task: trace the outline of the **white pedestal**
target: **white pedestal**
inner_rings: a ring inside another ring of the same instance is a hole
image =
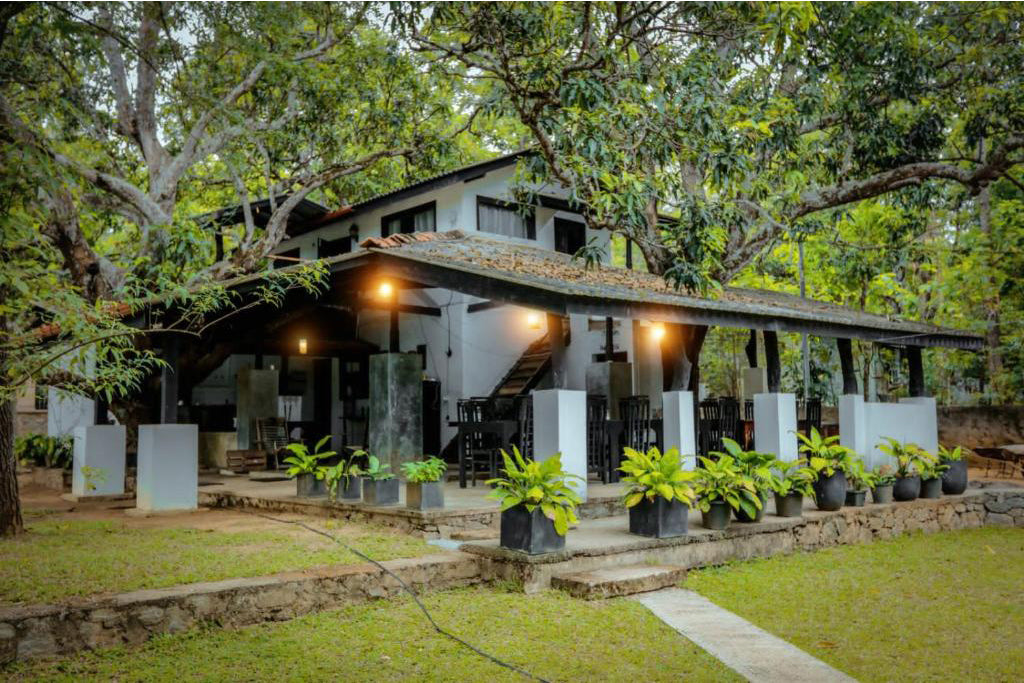
[[[138,444],[137,509],[147,511],[196,509],[197,505],[198,467],[198,426],[190,424],[140,425]]]
[[[932,453],[938,451],[936,399],[929,397],[902,398],[899,403],[865,402],[860,395],[845,395],[840,398],[839,407],[840,429],[840,443],[852,449],[864,458],[866,466],[873,469],[885,464],[894,465],[893,459],[879,450],[878,445],[884,443],[886,438],[892,438],[904,443],[914,443]]]
[[[762,393],[766,393],[768,388],[767,381],[767,368],[759,367],[757,368],[747,368],[743,369],[742,379],[743,383],[743,396],[745,400],[750,400],[757,394]]]
[[[120,495],[124,494],[126,433],[125,427],[121,425],[93,425],[75,427],[74,434],[72,488],[72,496],[79,497]],[[90,477],[86,477],[83,468],[90,468]]]
[[[862,396],[857,394],[848,394],[840,397],[838,407],[840,444],[849,448],[863,457],[869,454],[874,445],[868,442],[866,428],[866,405]]]
[[[534,460],[541,461],[560,452],[564,471],[582,478],[569,480],[569,484],[578,492],[583,501],[587,498],[586,391],[551,389],[532,392],[534,418]]]
[[[672,391],[663,393],[663,421],[664,447],[666,451],[674,447],[678,449],[686,469],[694,469],[696,462],[696,434],[694,426],[694,402],[693,393],[688,391]]]
[[[755,447],[757,451],[776,454],[778,458],[784,461],[790,461],[798,458],[798,440],[796,436],[797,426],[795,394],[785,393],[763,393],[754,395]]]

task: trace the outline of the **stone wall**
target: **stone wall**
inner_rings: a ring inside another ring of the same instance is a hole
[[[942,406],[938,407],[939,442],[948,445],[962,445],[969,448],[997,446],[1024,443],[1024,406]]]
[[[70,654],[75,651],[124,644],[139,644],[158,634],[180,632],[207,622],[227,627],[238,627],[262,622],[286,620],[310,613],[397,595],[402,591],[398,582],[371,564],[335,567],[317,572],[306,571],[131,592],[104,598],[79,599],[70,604],[0,607],[0,663]],[[480,581],[478,563],[474,557],[460,553],[447,553],[417,558],[393,560],[382,563],[418,592],[468,586]]]

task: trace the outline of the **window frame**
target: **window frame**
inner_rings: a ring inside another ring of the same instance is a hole
[[[403,221],[403,226],[399,229],[402,234],[410,234],[415,232],[414,221],[414,216],[427,210],[431,211],[433,215],[434,231],[437,231],[437,222],[436,201],[430,201],[425,203],[399,211],[388,214],[381,217],[380,230],[381,237],[387,237],[391,235],[387,228],[388,224],[395,219],[399,219]],[[413,227],[408,233],[405,232],[405,227],[404,223],[405,219],[410,219]]]
[[[536,240],[536,207],[513,202],[509,202],[481,195],[476,195],[476,228],[478,232],[485,232],[489,234],[509,237],[487,230],[483,230],[481,226],[480,211],[481,205],[513,211],[520,214],[520,207],[525,206],[529,206],[529,211],[527,216],[526,231],[527,233],[525,239]]]
[[[571,256],[578,252],[579,249],[587,245],[587,227],[584,221],[568,219],[556,216],[553,223],[554,233],[554,247],[555,251],[568,254]],[[566,229],[579,229],[582,237],[580,247],[572,251],[561,252],[558,247],[559,228]]]

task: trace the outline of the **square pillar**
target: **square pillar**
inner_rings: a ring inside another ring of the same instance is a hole
[[[198,426],[193,424],[163,424],[159,425],[140,425],[138,441],[138,462],[136,503],[137,509],[143,511],[188,510],[197,508],[198,466]]]
[[[259,370],[245,367],[238,370],[236,382],[237,394],[236,405],[237,427],[237,447],[241,449],[251,449],[255,442],[255,419],[278,417],[279,374],[277,370]]]
[[[72,495],[76,497],[124,495],[125,470],[126,428],[121,425],[76,426],[74,434],[72,485]],[[86,477],[83,468],[90,468],[90,476]]]
[[[423,454],[422,437],[422,359],[418,353],[383,353],[370,356],[369,377],[369,453],[378,457],[383,464],[389,464],[392,472],[398,477],[401,473],[400,466],[402,462],[421,459]]]
[[[663,392],[663,420],[664,448],[666,452],[674,447],[678,449],[686,469],[694,469],[696,462],[696,434],[694,426],[694,400],[693,393],[688,391]]]
[[[862,396],[858,394],[847,394],[840,397],[838,406],[840,439],[840,444],[849,448],[865,459],[865,464],[871,467],[871,454],[876,444],[868,443],[867,416],[867,410],[865,402]]]
[[[633,368],[630,362],[602,362],[590,364],[586,370],[586,390],[588,395],[602,395],[607,398],[610,419],[619,419],[619,400],[633,395]]]
[[[582,480],[570,479],[569,483],[585,502],[587,495],[587,454],[586,391],[550,389],[532,392],[534,420],[534,459],[539,462],[560,452],[563,469],[568,473],[579,476]]]
[[[797,426],[795,393],[762,393],[754,395],[755,448],[761,452],[774,453],[782,461],[791,461],[798,457],[798,440],[796,436]]]
[[[756,394],[768,392],[767,377],[767,372],[766,368],[760,367],[746,368],[742,370],[743,392],[743,398],[750,401]]]

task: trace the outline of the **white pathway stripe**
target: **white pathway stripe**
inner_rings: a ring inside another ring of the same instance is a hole
[[[772,635],[692,591],[675,588],[667,588],[662,590],[630,596],[652,611],[657,617],[750,681],[757,683],[788,683],[803,682],[826,683],[850,683],[856,680],[777,637]]]

